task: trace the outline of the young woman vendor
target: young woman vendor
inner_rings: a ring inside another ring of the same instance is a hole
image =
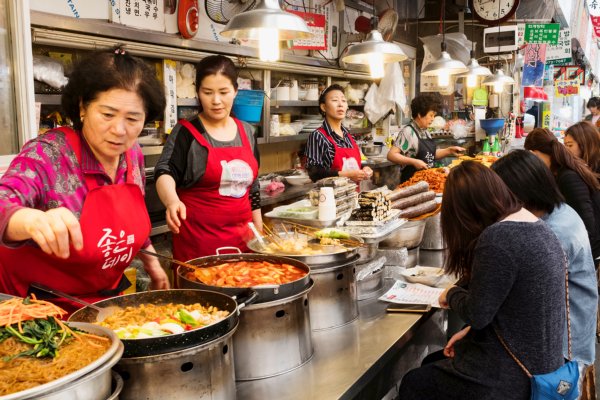
[[[418,170],[430,168],[434,167],[434,160],[450,156],[455,156],[466,150],[458,146],[452,146],[442,149],[438,149],[434,141],[431,137],[427,130],[441,107],[441,103],[438,97],[430,94],[422,94],[413,98],[411,105],[412,121],[401,130],[396,141],[388,153],[388,160],[402,166],[401,177],[401,182],[409,180],[414,174]]]
[[[341,86],[334,84],[325,89],[319,97],[319,111],[325,117],[322,126],[310,134],[306,147],[307,165],[308,174],[313,181],[333,176],[347,177],[358,183],[371,177],[373,172],[369,167],[361,167],[361,153],[356,143],[342,123],[348,109],[348,104],[344,94],[344,90]]]

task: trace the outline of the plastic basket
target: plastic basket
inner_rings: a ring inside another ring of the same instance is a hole
[[[264,92],[260,90],[239,90],[237,95],[234,101],[232,110],[236,118],[248,122],[258,122],[261,120],[262,110],[264,99]]]

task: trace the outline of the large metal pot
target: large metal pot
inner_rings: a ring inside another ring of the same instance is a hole
[[[334,263],[341,263],[353,258],[357,253],[360,247],[354,248],[348,248],[341,246],[336,246],[333,251],[329,252],[326,250],[328,246],[324,246],[325,248],[325,253],[308,255],[302,254],[282,254],[282,256],[294,259],[307,264],[312,268],[316,265],[330,265]],[[248,244],[248,248],[256,253],[267,254],[272,254],[266,252],[263,246],[259,243],[257,239],[253,239]],[[362,238],[351,236],[351,239],[359,242],[363,242]],[[283,237],[287,236],[283,233],[278,234]]]
[[[145,357],[124,358],[115,366],[115,370],[120,373],[125,382],[123,390],[120,396],[121,400],[155,399],[184,400],[192,399],[213,400],[234,400],[236,396],[232,343],[232,337],[237,327],[237,322],[228,333],[214,340],[175,352]]]
[[[288,297],[294,295],[303,290],[309,285],[310,279],[310,268],[304,263],[295,259],[272,255],[246,253],[246,254],[239,253],[237,254],[223,254],[198,258],[186,262],[201,268],[210,267],[226,263],[234,263],[242,261],[251,262],[268,262],[276,264],[288,264],[296,267],[306,272],[305,276],[295,281],[280,285],[264,285],[251,288],[259,294],[254,303],[259,303],[272,301]],[[192,272],[189,268],[183,267],[179,267],[177,273],[177,283],[179,287],[183,288],[211,290],[221,292],[233,296],[240,294],[248,289],[243,288],[214,286],[205,284],[187,277],[188,273]]]
[[[409,221],[402,225],[393,232],[387,238],[380,242],[379,248],[400,248],[405,247],[409,249],[414,248],[419,246],[422,240],[426,221],[424,220],[419,220],[417,221]]]
[[[123,345],[114,332],[107,328],[87,323],[72,322],[69,326],[97,335],[109,337],[111,341],[111,345],[105,353],[95,361],[72,373],[42,385],[1,397],[2,400],[30,399],[57,400],[76,400],[80,399],[99,400],[106,400],[111,394],[111,369],[120,359],[123,353]]]
[[[441,222],[441,212],[438,213],[425,219],[426,222],[424,230],[423,239],[421,245],[420,244],[421,249],[432,250],[441,250],[446,248],[446,245],[442,235]]]
[[[305,290],[291,297],[265,303],[254,304],[246,307],[241,311],[239,328],[233,338],[235,353],[235,375],[237,380],[252,380],[270,377],[282,374],[298,368],[310,360],[313,354],[309,309],[308,293],[313,287],[312,281]]]
[[[199,303],[205,306],[214,306],[221,310],[230,312],[226,318],[218,322],[205,327],[178,334],[157,337],[138,339],[122,339],[125,348],[123,357],[127,358],[134,357],[142,357],[172,352],[195,346],[219,338],[232,330],[238,323],[239,310],[246,305],[241,300],[239,306],[234,298],[225,294],[211,291],[187,289],[171,289],[137,293],[119,296],[93,303],[99,307],[108,306],[126,307],[130,306],[134,307],[146,303],[158,305],[173,303],[190,304]],[[71,314],[70,321],[96,322],[96,311],[87,306]],[[255,291],[249,291],[248,296],[244,301],[249,302],[253,301],[257,295]]]
[[[313,290],[309,293],[310,311],[310,316],[311,326],[313,330],[321,330],[334,328],[348,324],[358,318],[357,287],[355,266],[359,255],[355,255],[353,258],[345,263],[332,264],[311,269],[311,276],[315,283]]]
[[[370,242],[358,248],[358,253],[360,257],[357,262],[357,264],[364,264],[371,261],[376,257],[378,248],[379,246],[379,242]]]

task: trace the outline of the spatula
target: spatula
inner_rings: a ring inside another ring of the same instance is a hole
[[[41,291],[51,294],[55,296],[65,298],[77,303],[88,307],[92,309],[97,311],[96,320],[95,322],[101,322],[103,321],[117,311],[123,310],[121,307],[115,306],[100,307],[78,298],[72,296],[68,294],[58,290],[51,288],[39,283],[31,283],[30,286]]]

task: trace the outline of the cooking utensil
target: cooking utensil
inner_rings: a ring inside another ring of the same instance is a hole
[[[256,227],[253,222],[249,222],[248,225],[251,230],[258,241],[263,247],[266,247],[266,244],[262,236],[258,231]]]
[[[80,299],[58,290],[49,287],[39,283],[31,283],[30,286],[35,289],[51,294],[55,296],[64,298],[93,309],[93,310],[97,311],[96,318],[95,316],[97,322],[101,322],[111,315],[115,312],[120,310],[120,308],[111,306],[105,307],[101,307]]]
[[[260,285],[251,288],[259,294],[255,303],[262,303],[277,300],[291,296],[305,289],[310,284],[310,269],[306,264],[295,259],[280,256],[260,254],[241,253],[239,254],[219,254],[186,261],[193,266],[193,270],[186,267],[178,269],[176,278],[178,286],[182,288],[213,290],[233,296],[243,292],[247,288],[242,288],[226,286],[215,286],[204,283],[188,278],[189,273],[198,268],[205,268],[225,263],[250,262],[267,262],[275,264],[288,264],[307,272],[303,277],[295,281],[278,285]],[[253,242],[257,248],[264,249],[255,238]]]
[[[364,155],[368,157],[376,156],[382,153],[383,145],[378,144],[378,145],[373,144],[369,144],[367,145],[361,145],[361,149]]]
[[[139,252],[167,260],[174,264],[185,267],[190,268],[195,268],[195,266],[175,259],[171,257],[157,253],[149,251],[144,249],[140,249]]]
[[[239,312],[245,305],[253,302],[259,296],[254,290],[248,289],[238,295],[236,299],[225,294],[212,291],[184,289],[169,289],[135,293],[111,298],[94,303],[98,307],[113,306],[121,308],[130,307],[137,307],[142,304],[162,305],[171,303],[178,304],[193,304],[198,303],[206,307],[213,306],[223,311],[228,311],[229,315],[222,320],[207,326],[177,334],[156,337],[136,339],[121,339],[125,347],[123,357],[127,358],[134,357],[143,357],[174,352],[202,344],[216,339],[226,334],[238,325]],[[71,314],[69,321],[98,322],[93,308],[85,307]]]

